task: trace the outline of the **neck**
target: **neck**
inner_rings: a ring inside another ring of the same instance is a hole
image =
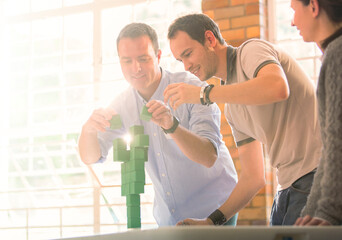
[[[339,24],[334,23],[329,19],[325,13],[326,12],[322,12],[322,16],[319,22],[317,22],[316,26],[317,32],[316,39],[315,41],[317,45],[321,50],[323,53],[324,51],[324,47],[322,47],[322,45],[326,39],[333,35],[333,34],[341,28],[342,28],[342,23],[337,23]]]
[[[138,91],[141,96],[148,102],[151,98],[157,89],[160,83],[162,75],[161,70],[159,67],[157,74],[156,72],[155,80],[146,88],[141,91]]]
[[[217,49],[215,50],[218,58],[218,65],[217,70],[215,76],[223,80],[226,80],[227,76],[227,60],[226,56],[227,50],[227,45],[219,45]]]

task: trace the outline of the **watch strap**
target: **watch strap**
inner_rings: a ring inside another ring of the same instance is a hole
[[[171,128],[167,129],[162,128],[165,134],[174,133],[179,124],[179,119],[178,121],[177,117],[173,116],[173,124]]]
[[[215,226],[216,225],[222,225],[227,222],[227,220],[223,213],[218,209],[217,209],[207,217],[210,219],[211,219]]]

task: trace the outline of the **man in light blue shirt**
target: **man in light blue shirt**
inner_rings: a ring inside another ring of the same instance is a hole
[[[183,82],[198,86],[207,86],[192,75],[186,72],[176,73],[171,73],[159,67],[161,52],[159,48],[156,32],[148,25],[141,23],[132,23],[122,29],[117,40],[117,46],[122,71],[126,80],[130,83],[130,87],[115,98],[107,109],[96,109],[83,126],[79,141],[79,150],[82,161],[87,164],[104,161],[106,157],[114,139],[124,137],[132,125],[143,125],[145,133],[149,135],[150,141],[146,169],[152,181],[155,193],[154,206],[154,216],[159,226],[175,225],[178,221],[190,217],[203,218],[208,216],[226,201],[236,184],[237,176],[232,160],[220,134],[220,124],[221,112],[216,104],[205,106],[197,104],[184,104],[173,112],[163,101],[163,91],[171,83]],[[109,120],[114,114],[119,114],[124,127],[115,130],[109,129]],[[148,106],[148,111],[152,113],[152,119],[148,122],[140,120],[140,112],[144,105]],[[232,225],[236,225],[236,216],[226,223]]]

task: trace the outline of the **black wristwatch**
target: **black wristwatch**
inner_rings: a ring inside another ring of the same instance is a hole
[[[210,219],[211,219],[214,225],[222,225],[227,222],[227,220],[223,213],[218,209],[216,210],[207,217]]]
[[[174,133],[179,124],[179,121],[177,117],[173,116],[173,124],[171,128],[167,129],[162,128],[165,134]]]

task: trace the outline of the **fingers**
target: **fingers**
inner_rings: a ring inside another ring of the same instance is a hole
[[[178,226],[190,225],[190,223],[186,220],[182,220],[184,221],[180,221],[175,225]]]
[[[302,217],[299,217],[296,221],[294,225],[298,226],[302,223],[303,219]]]
[[[171,127],[173,124],[173,117],[171,113],[170,108],[163,103],[162,101],[153,100],[146,104],[147,108],[148,106],[148,110],[151,114],[152,112],[152,121],[158,125],[162,127],[167,129]]]
[[[106,128],[110,126],[110,122],[109,121],[112,117],[112,116],[116,114],[114,110],[112,109],[102,109],[102,108],[94,110],[90,117],[84,126],[87,132],[102,131],[103,133],[106,129]]]
[[[300,226],[303,226],[308,224],[312,219],[312,217],[308,215],[306,215],[303,219],[301,223],[300,222]]]
[[[180,83],[174,83],[176,84],[171,84],[166,87],[163,94],[164,96],[164,102],[165,104],[169,101],[170,97],[176,93],[177,91],[177,87],[178,87]]]

